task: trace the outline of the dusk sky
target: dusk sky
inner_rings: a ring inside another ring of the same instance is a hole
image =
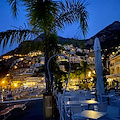
[[[120,21],[120,0],[85,0],[90,4],[87,6],[87,10],[89,13],[89,17],[88,24],[89,28],[88,32],[86,36],[86,38],[90,38],[91,37],[103,29],[110,24],[111,24],[115,21]],[[14,19],[12,14],[11,11],[9,4],[6,1],[8,0],[0,0],[0,32],[5,31],[11,29],[16,29],[12,26],[15,26],[19,28],[20,26],[24,26],[24,23],[26,23],[26,19],[27,19],[25,16],[26,12],[25,12],[23,7],[19,8],[19,14],[17,18],[18,19]],[[61,31],[58,32],[58,35],[63,37],[70,38],[76,38],[83,39],[83,38],[80,33],[78,36],[77,31],[78,25],[77,23],[70,26],[67,26],[65,30]],[[7,46],[7,47],[2,53],[1,46],[0,49],[0,55],[7,52],[8,51],[15,48],[17,46],[16,44],[11,47],[11,48]]]

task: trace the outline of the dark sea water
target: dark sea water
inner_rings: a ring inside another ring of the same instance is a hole
[[[36,100],[34,101],[29,101],[26,105],[26,109],[22,111],[23,110],[17,109],[16,109],[12,111],[11,111],[10,115],[11,114],[7,119],[8,120],[43,120],[43,115],[44,117],[43,112],[43,100]]]

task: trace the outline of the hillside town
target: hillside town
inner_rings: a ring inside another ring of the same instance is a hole
[[[44,90],[45,88],[45,76],[44,72],[41,72],[40,69],[44,64],[45,57],[43,52],[39,51],[33,52],[35,51],[31,51],[27,54],[23,55],[19,54],[3,55],[0,60],[1,61],[6,61],[15,56],[19,57],[13,61],[8,72],[7,73],[4,78],[0,78],[2,79],[0,84],[2,92],[3,91],[7,90],[12,89],[13,91],[16,89],[21,89],[34,87],[32,88],[39,88]],[[69,89],[76,90],[82,87],[82,84],[85,83],[87,87],[81,88],[83,89],[91,89],[95,84],[95,80],[94,80],[96,75],[95,70],[95,55],[93,49],[87,50],[89,49],[82,49],[78,47],[74,47],[71,43],[70,45],[64,45],[63,48],[65,49],[61,50],[61,54],[63,54],[69,58],[70,62],[74,65],[78,65],[78,70],[81,65],[82,67],[82,62],[85,62],[89,67],[87,71],[86,69],[86,74],[85,78],[81,73],[79,76],[79,77],[74,75],[74,77],[70,77],[69,84],[68,82],[67,90],[71,90]],[[119,87],[117,88],[116,85],[120,86],[120,46],[116,47],[116,52],[113,52],[110,54],[108,59],[106,59],[106,68],[103,68],[108,71],[108,74],[105,75],[106,81],[105,80],[106,88],[109,89],[112,87],[112,88],[117,89],[119,89]],[[67,73],[67,70],[65,69],[65,65],[59,64],[61,62],[67,62],[69,61],[65,59],[64,56],[58,56],[57,61],[57,62],[59,65],[60,70],[61,70]],[[7,96],[5,93],[5,97],[3,93],[3,97],[6,101]],[[104,54],[102,54],[102,61],[104,58]],[[63,88],[65,85],[64,81],[62,84]],[[15,94],[15,96],[11,99],[17,99]],[[61,46],[60,43],[59,46]]]

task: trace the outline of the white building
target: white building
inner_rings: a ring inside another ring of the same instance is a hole
[[[94,52],[90,52],[86,58],[87,63],[90,64],[95,64],[95,53]]]
[[[95,64],[95,57],[90,57],[86,58],[87,63],[90,64]]]
[[[80,63],[80,57],[78,56],[70,56],[69,59],[71,63]]]
[[[68,62],[67,58],[66,60],[64,56],[58,56],[58,58],[57,62],[62,61],[67,61]]]
[[[71,45],[65,45],[63,46],[65,50],[71,50],[73,47],[72,43]]]
[[[36,86],[40,86],[38,87],[44,88],[45,86],[45,78],[41,77],[26,77],[25,79],[24,86],[29,87]]]
[[[113,80],[118,81],[119,83],[118,87],[119,87],[120,90],[120,53],[118,51],[116,55],[115,53],[114,55],[109,57],[110,67],[109,65],[110,71],[110,75],[106,75],[107,80],[110,86],[112,85],[113,87]]]

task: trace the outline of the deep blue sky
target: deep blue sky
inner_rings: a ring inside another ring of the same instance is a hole
[[[90,38],[91,37],[107,26],[115,21],[120,21],[120,0],[85,0],[90,3],[89,4],[87,7],[87,11],[89,12],[89,18],[88,23],[89,27],[88,34],[87,33],[86,38]],[[19,26],[24,26],[24,23],[26,23],[26,19],[25,14],[27,12],[25,12],[23,7],[19,9],[19,14],[17,18],[18,19],[14,19],[12,15],[11,10],[6,0],[0,0],[0,32],[5,31],[9,29],[13,29],[15,28],[11,26],[21,27]],[[68,25],[64,31],[59,31],[58,34],[59,35],[63,37],[76,38],[84,38],[80,35],[76,34],[77,32],[77,28],[78,24],[74,24],[74,25],[69,26]],[[7,47],[4,51],[4,53],[8,51],[9,50],[13,49],[17,46],[15,45],[11,47],[13,48]],[[0,56],[3,53],[0,47]]]

